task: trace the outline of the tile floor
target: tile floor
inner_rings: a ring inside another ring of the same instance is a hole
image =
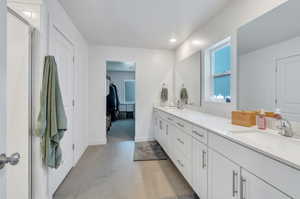
[[[108,144],[103,146],[97,146],[89,147],[77,165],[70,173],[55,194],[54,199],[171,199],[175,199],[179,196],[189,195],[193,192],[190,187],[174,166],[169,160],[163,161],[153,161],[133,162],[134,141],[128,141],[128,137],[123,139],[110,132],[108,139]],[[124,126],[124,124],[117,124],[116,126]],[[114,131],[119,131],[116,127]]]

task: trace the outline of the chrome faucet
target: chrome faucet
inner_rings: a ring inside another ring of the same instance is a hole
[[[184,105],[181,100],[177,100],[177,104],[176,105],[177,109],[181,109],[180,110],[184,109]]]
[[[294,135],[294,133],[292,128],[292,124],[286,119],[280,119],[280,125],[281,126],[277,127],[280,131],[280,135],[287,137],[293,137]]]

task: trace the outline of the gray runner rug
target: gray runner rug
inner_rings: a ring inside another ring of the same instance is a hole
[[[149,141],[147,142],[139,142],[135,143],[134,160],[135,161],[142,161],[159,160],[164,160],[168,159],[168,157],[161,147],[158,142],[154,141]]]

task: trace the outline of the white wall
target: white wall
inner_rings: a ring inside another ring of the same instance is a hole
[[[88,64],[88,46],[86,41],[73,24],[71,20],[57,0],[45,0],[41,7],[41,28],[38,34],[35,35],[36,44],[35,45],[35,51],[36,53],[33,62],[34,62],[33,81],[34,88],[33,89],[33,100],[34,108],[33,106],[34,126],[39,110],[39,106],[40,102],[39,98],[42,80],[43,64],[44,56],[50,53],[48,47],[52,37],[49,34],[54,25],[71,40],[75,47],[75,96],[74,133],[73,131],[75,147],[75,161],[79,161],[78,160],[88,146],[88,70],[87,72]],[[40,151],[40,139],[34,136],[33,141],[33,190],[34,188],[33,199],[44,199],[49,198],[47,187],[48,180],[47,175],[47,170],[42,163]]]
[[[236,69],[237,62],[236,53],[236,33],[238,28],[242,25],[252,20],[286,1],[287,0],[232,0],[228,6],[216,16],[210,20],[207,24],[201,27],[188,38],[176,51],[176,58],[177,62],[184,59],[188,57],[195,52],[207,48],[213,44],[226,38],[231,35],[233,42],[233,73],[232,88],[233,98],[233,103],[230,105],[226,104],[208,103],[203,102],[202,110],[204,111],[222,116],[226,116],[229,117],[231,111],[237,107],[235,106],[236,100]],[[203,41],[203,45],[193,45],[192,42],[195,39]]]
[[[111,71],[107,72],[107,75],[111,77],[111,82],[115,84],[117,88],[118,92],[119,99],[121,104],[125,104],[125,95],[124,80],[135,80],[135,72],[116,71],[115,71]]]
[[[170,99],[173,98],[172,94],[173,82],[174,52],[165,50],[154,50],[105,46],[92,46],[89,50],[89,130],[89,134],[90,144],[97,144],[106,143],[106,132],[105,128],[106,120],[106,95],[105,91],[106,81],[106,61],[111,60],[128,62],[128,61],[136,63],[136,141],[141,141],[151,139],[153,138],[153,131],[152,126],[151,127],[153,103],[159,103],[159,96],[161,87],[164,82],[168,85],[170,92]]]
[[[275,102],[276,94],[276,75],[275,71],[276,65],[276,60],[298,54],[300,54],[300,37],[298,37],[293,39],[275,44],[271,46],[251,52],[247,54],[240,56],[239,61],[239,108],[244,110],[248,109],[253,110],[264,108],[266,110],[271,111],[275,111],[276,106]],[[255,83],[253,80],[255,76]]]

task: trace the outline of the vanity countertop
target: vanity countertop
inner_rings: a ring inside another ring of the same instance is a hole
[[[259,130],[255,127],[248,128],[240,126],[232,125],[230,120],[226,118],[216,116],[209,114],[188,109],[181,110],[174,108],[156,106],[155,109],[168,113],[176,117],[192,124],[206,129],[218,135],[258,152],[298,170],[300,170],[300,139],[291,138],[287,138],[280,135],[276,131],[272,130]]]

